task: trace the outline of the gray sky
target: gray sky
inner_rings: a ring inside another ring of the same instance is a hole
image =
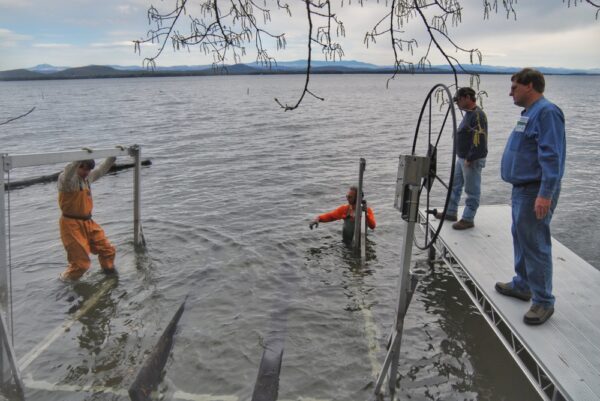
[[[0,70],[26,68],[45,63],[61,66],[80,66],[92,64],[142,65],[143,56],[151,56],[157,47],[144,46],[141,56],[135,53],[131,41],[144,37],[148,28],[146,12],[151,0],[0,0]],[[521,67],[534,66],[581,68],[600,68],[600,20],[595,19],[595,9],[582,2],[569,8],[562,0],[522,0],[516,5],[518,20],[507,19],[503,12],[492,14],[489,20],[483,21],[482,0],[463,0],[463,19],[461,25],[450,29],[453,39],[465,48],[479,48],[484,55],[483,64]],[[363,42],[364,35],[387,12],[385,1],[366,0],[363,8],[355,1],[340,8],[341,0],[334,0],[338,14],[345,24],[346,37],[339,39],[345,50],[344,60],[357,60],[388,66],[394,62],[388,37],[381,37],[376,44],[366,48]],[[278,52],[272,45],[271,55],[282,61],[306,58],[306,21],[299,0],[287,0],[293,7],[293,17],[275,12],[268,28],[274,33],[286,33],[287,48]],[[198,50],[174,52],[169,46],[158,61],[161,66],[208,64],[213,60]],[[407,52],[403,57],[416,62],[427,44],[422,25],[415,21],[405,27],[408,37],[417,39],[419,46],[412,57]],[[167,9],[176,0],[154,0],[155,5]],[[435,55],[430,58],[433,64],[443,64],[442,59]],[[319,49],[314,49],[312,58],[323,59]],[[249,63],[255,60],[250,51],[243,62]],[[274,0],[266,0],[273,5]]]

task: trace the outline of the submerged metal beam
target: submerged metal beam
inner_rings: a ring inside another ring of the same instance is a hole
[[[47,183],[57,181],[58,177],[61,172],[54,173],[37,177],[28,178],[16,181],[4,182],[4,189],[17,189],[41,183]],[[109,173],[135,167],[135,163],[125,163],[121,164],[115,164],[110,168]],[[148,159],[141,162],[141,166],[149,166],[153,163]]]
[[[28,368],[30,364],[56,340],[62,336],[65,332],[69,331],[71,327],[91,310],[102,298],[107,292],[116,285],[117,280],[115,280],[116,276],[111,276],[115,278],[106,279],[101,285],[97,292],[85,301],[73,316],[62,324],[47,334],[41,342],[34,347],[18,361],[18,368],[22,371]]]
[[[290,265],[285,265],[285,269],[282,271],[281,280],[282,284],[281,289],[284,295],[281,299],[276,299],[277,303],[271,316],[270,322],[271,326],[264,342],[264,348],[252,397],[252,401],[274,401],[278,399],[279,381],[286,337],[287,335],[287,326],[289,311],[289,303],[292,294],[295,289],[291,284],[297,281],[297,276],[294,269]]]
[[[18,400],[24,400],[24,388],[20,372],[17,366],[16,362],[16,358],[11,344],[9,340],[9,334],[7,331],[7,327],[5,323],[4,317],[0,313],[0,326],[2,341],[2,345],[3,352],[6,352],[6,356],[9,364],[12,376],[12,381],[14,382],[14,386],[15,394]],[[3,382],[2,385],[4,386],[9,383]]]
[[[137,374],[136,378],[128,390],[131,401],[147,401],[151,400],[151,394],[158,386],[161,381],[162,372],[166,363],[167,359],[172,347],[176,326],[184,310],[185,299],[173,317],[158,341],[157,345]]]
[[[75,160],[96,159],[111,157],[125,156],[129,156],[129,148],[111,148],[109,149],[99,149],[89,152],[86,150],[62,152],[34,154],[22,154],[6,155],[3,161],[3,168],[6,173],[14,168],[36,166],[66,162],[70,162]]]
[[[253,394],[252,401],[274,401],[278,399],[279,379],[284,349],[284,338],[275,338],[266,345],[262,356],[258,375]]]

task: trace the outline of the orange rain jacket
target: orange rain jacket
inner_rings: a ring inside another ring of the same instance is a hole
[[[318,222],[329,222],[344,219],[350,217],[353,222],[355,212],[349,204],[345,204],[341,206],[330,212],[322,214],[318,216]],[[376,223],[373,210],[368,206],[366,216],[366,221],[369,228],[375,229]]]
[[[114,269],[115,248],[106,237],[102,228],[92,220],[93,203],[90,184],[106,174],[116,159],[112,157],[106,159],[98,168],[92,171],[86,179],[82,179],[77,173],[79,160],[68,164],[58,178],[58,201],[62,214],[59,221],[61,239],[67,254],[68,266],[62,276],[72,280],[78,280],[90,267],[91,263],[89,253],[98,254],[101,267],[106,270]]]

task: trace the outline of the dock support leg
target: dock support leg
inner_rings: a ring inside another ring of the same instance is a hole
[[[11,306],[9,301],[10,287],[9,256],[7,242],[7,226],[5,198],[5,185],[4,174],[10,172],[11,166],[7,159],[7,154],[1,154],[0,179],[0,384],[3,388],[13,382],[18,400],[24,399],[24,391],[19,369],[16,364],[16,358],[14,352],[12,340],[12,321]]]
[[[130,148],[131,155],[134,159],[134,213],[133,219],[134,221],[134,244],[137,248],[145,244],[141,226],[141,207],[140,203],[141,197],[141,148],[137,145],[135,145]]]
[[[366,161],[364,158],[360,158],[359,169],[359,174],[356,199],[355,210],[355,224],[353,238],[353,245],[356,256],[360,256],[361,248],[361,230],[362,203],[363,181],[363,177],[366,165]],[[364,212],[366,213],[366,209]],[[366,231],[366,225],[365,228]]]
[[[2,154],[2,164],[0,167],[0,248],[0,313],[5,316],[7,323],[11,321],[10,311],[8,303],[8,296],[9,290],[8,285],[8,265],[7,240],[5,198],[5,182],[4,178],[7,167],[5,164],[5,160],[6,154]],[[5,368],[4,363],[5,357],[3,348],[0,346],[0,383],[5,384]],[[7,331],[10,332],[10,327],[7,327]]]
[[[404,239],[403,242],[401,272],[398,285],[399,289],[399,299],[396,311],[397,313],[392,338],[384,364],[375,385],[375,394],[380,394],[382,384],[387,373],[388,376],[388,386],[391,394],[395,394],[398,370],[400,349],[405,316],[411,298],[414,291],[414,280],[411,279],[410,268],[412,253],[412,246],[414,238],[415,221],[408,221],[405,225]],[[418,202],[418,191],[411,191],[411,201]]]

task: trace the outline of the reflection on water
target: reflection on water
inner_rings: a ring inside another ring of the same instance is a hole
[[[430,268],[425,260],[416,262],[415,269],[419,272],[420,280],[407,317],[419,314],[417,322],[408,329],[402,347],[403,356],[408,364],[400,368],[401,376],[400,382],[401,394],[412,399],[435,400],[443,399],[462,400],[490,399],[513,400],[538,400],[539,398],[524,376],[517,375],[510,377],[498,373],[504,371],[518,371],[518,368],[500,343],[494,339],[490,329],[449,271],[438,265]],[[414,351],[406,348],[412,346],[418,349],[419,358],[417,359]],[[480,338],[490,338],[483,343]],[[418,334],[414,339],[409,333]],[[421,307],[424,313],[418,313]]]
[[[115,339],[111,338],[111,319],[114,315],[116,310],[116,302],[113,298],[111,290],[108,290],[104,296],[100,297],[93,307],[93,312],[87,313],[83,315],[78,319],[81,324],[81,330],[77,337],[79,348],[86,350],[90,358],[85,361],[92,364],[69,367],[68,373],[63,382],[69,383],[76,382],[80,378],[90,372],[96,373],[108,370],[117,366],[120,358],[119,353],[117,359],[114,358],[115,344],[118,349],[118,343],[123,343],[123,339],[127,339],[127,333],[123,333]],[[86,300],[90,300],[98,290],[98,286],[83,282],[73,284],[72,289],[79,299]],[[111,279],[110,288],[115,288],[118,284],[117,279]],[[112,356],[101,351],[109,349]],[[106,343],[109,341],[113,342],[110,346]]]
[[[306,261],[307,267],[313,266],[319,269],[323,269],[324,273],[334,273],[335,277],[341,281],[337,282],[329,282],[328,285],[333,285],[341,287],[344,291],[344,295],[348,298],[348,303],[344,310],[348,312],[356,312],[365,308],[365,297],[372,289],[364,288],[364,278],[373,274],[371,267],[376,261],[376,253],[375,255],[376,242],[371,239],[371,237],[367,237],[366,248],[366,258],[364,263],[356,254],[352,244],[344,242],[341,236],[337,241],[333,240],[320,247],[308,248]],[[331,257],[337,259],[334,272],[328,269],[328,265],[326,260]]]

